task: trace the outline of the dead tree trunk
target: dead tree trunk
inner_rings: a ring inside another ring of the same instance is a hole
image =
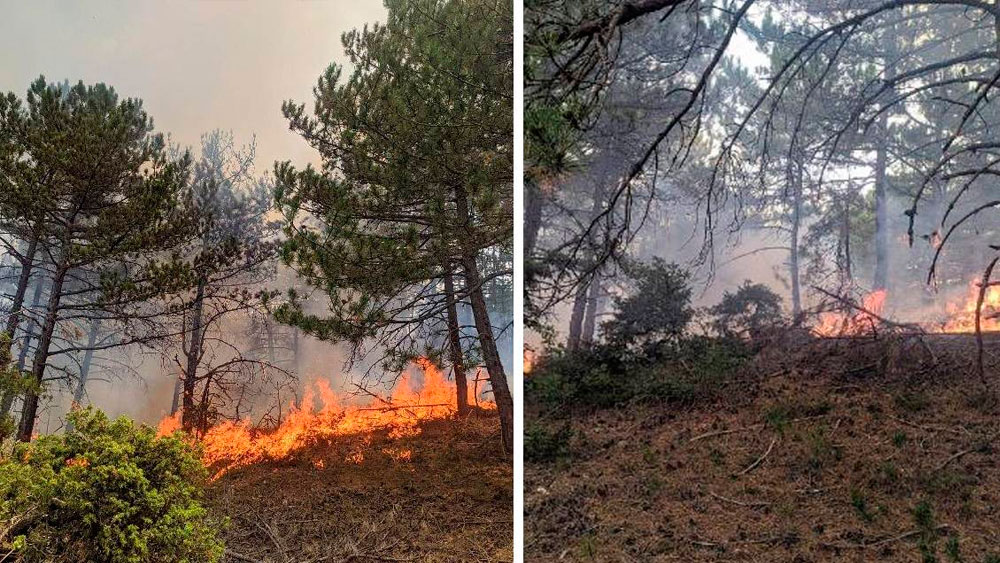
[[[447,305],[447,319],[450,356],[456,387],[457,410],[459,415],[464,415],[469,411],[468,394],[468,385],[466,377],[464,362],[464,355],[461,343],[461,336],[457,313],[453,275],[451,262],[446,261],[444,265],[444,280]]]
[[[180,400],[183,389],[183,378],[178,378],[176,379],[174,388],[173,392],[173,396],[171,405],[170,414],[172,416],[176,415],[180,407]]]
[[[190,343],[186,352],[186,367],[183,376],[182,426],[184,430],[190,432],[198,425],[195,403],[195,391],[198,374],[198,366],[202,357],[203,335],[202,318],[203,314],[205,293],[207,282],[202,276],[198,282],[192,312],[190,339]]]

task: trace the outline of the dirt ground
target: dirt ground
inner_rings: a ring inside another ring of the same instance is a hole
[[[512,467],[500,452],[499,425],[491,412],[458,420],[426,423],[420,436],[393,440],[381,435],[354,443],[323,444],[291,462],[260,464],[233,471],[217,480],[209,490],[209,503],[214,513],[228,517],[231,523],[224,535],[227,547],[226,561],[294,562],[383,561],[444,562],[512,561]],[[359,463],[346,459],[361,450],[366,458]],[[404,449],[412,450],[411,460],[397,459]]]
[[[551,462],[527,464],[525,479],[526,561],[720,561],[805,563],[835,561],[947,562],[1000,563],[1000,458],[996,439],[1000,429],[1000,410],[980,384],[971,337],[935,337],[783,343],[770,347],[711,403],[687,407],[641,406],[545,417],[530,408],[527,417],[552,428],[567,424],[574,430],[569,455]],[[988,354],[987,377],[1000,388],[1000,375]],[[995,341],[988,350],[1000,352]]]

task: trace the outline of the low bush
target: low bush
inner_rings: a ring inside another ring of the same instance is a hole
[[[750,355],[745,345],[737,339],[719,339],[704,337],[688,337],[681,340],[635,351],[616,345],[599,345],[585,350],[556,352],[539,359],[525,384],[527,402],[552,407],[569,406],[607,408],[637,402],[658,402],[689,403],[718,389]]]
[[[530,462],[542,462],[551,461],[570,454],[570,443],[573,433],[567,424],[552,430],[541,424],[533,422],[528,422],[525,427],[524,442],[524,455],[526,460]]]
[[[0,459],[0,548],[15,561],[140,563],[145,562],[212,562],[221,560],[223,548],[217,534],[220,523],[213,520],[199,501],[206,472],[192,447],[180,437],[157,438],[153,429],[137,426],[124,417],[110,421],[102,412],[88,408],[68,415],[72,430],[60,435],[43,436],[30,444],[19,445],[8,459]]]
[[[733,293],[725,292],[720,303],[708,309],[708,313],[712,316],[712,328],[720,335],[754,340],[767,330],[782,325],[784,321],[782,310],[782,298],[764,284],[754,284],[747,280]]]
[[[634,262],[626,264],[625,273],[633,288],[627,295],[618,297],[614,299],[615,310],[611,319],[603,324],[603,332],[607,340],[623,347],[637,344],[641,345],[666,341],[675,341],[683,335],[694,314],[691,303],[690,273],[675,264],[669,264],[659,258],[654,258],[650,263]]]

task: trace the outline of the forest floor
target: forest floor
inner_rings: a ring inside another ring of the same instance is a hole
[[[417,437],[389,440],[387,436],[359,437],[365,459],[349,459],[358,444],[341,443],[318,446],[293,461],[258,464],[231,471],[211,484],[208,502],[214,513],[230,519],[224,537],[227,548],[226,561],[292,562],[387,561],[439,562],[512,561],[512,467],[500,450],[499,426],[494,413],[481,413],[459,420],[445,420],[426,423]],[[410,449],[410,459],[399,459],[402,448]]]
[[[526,463],[525,479],[526,561],[674,561],[809,562],[851,561],[1000,563],[1000,406],[983,388],[974,362],[975,348],[973,336],[930,335],[836,340],[803,339],[770,345],[711,400],[688,406],[654,405],[544,415],[530,405],[526,414],[529,424],[572,429],[569,452],[554,461]],[[987,361],[987,378],[1000,387],[1000,372]],[[987,342],[987,351],[1000,352],[1000,342]]]

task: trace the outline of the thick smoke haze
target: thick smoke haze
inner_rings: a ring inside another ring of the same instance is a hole
[[[289,131],[280,108],[286,98],[308,103],[312,99],[311,90],[320,74],[332,62],[345,63],[340,34],[384,19],[385,11],[381,1],[261,1],[161,2],[147,1],[21,2],[1,0],[0,11],[0,91],[23,94],[30,82],[43,73],[48,80],[111,84],[123,97],[141,97],[159,132],[169,133],[175,143],[196,147],[202,134],[212,129],[232,130],[237,139],[247,140],[256,134],[258,171],[269,170],[275,160],[291,160],[298,163],[317,161],[316,155],[300,137]]]

